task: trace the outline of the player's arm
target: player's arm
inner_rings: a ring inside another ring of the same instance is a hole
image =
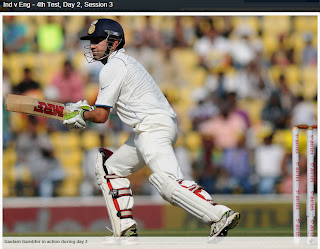
[[[98,106],[93,110],[89,111],[85,111],[83,114],[85,120],[95,123],[105,123],[108,119],[110,112],[110,107],[102,106]]]
[[[110,110],[112,108],[105,106],[92,106],[88,105],[87,101],[80,101],[76,103],[70,103],[66,105],[66,109],[67,108],[69,112],[65,117],[63,123],[65,126],[71,129],[82,129],[86,128],[87,122],[85,121],[89,121],[95,123],[103,123],[107,121],[109,116]]]

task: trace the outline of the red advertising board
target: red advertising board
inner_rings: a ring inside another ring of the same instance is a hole
[[[51,204],[47,206],[35,207],[3,207],[3,232],[45,232],[49,231],[54,232],[77,231],[106,231],[106,226],[111,227],[108,217],[108,214],[105,206],[101,205],[80,206],[70,206],[66,205],[60,206],[55,206]],[[133,211],[134,217],[137,221],[140,229],[159,229],[164,227],[164,206],[160,204],[145,204],[141,205],[136,205]]]

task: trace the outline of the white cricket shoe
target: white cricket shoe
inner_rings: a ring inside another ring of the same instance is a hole
[[[228,230],[232,229],[237,225],[240,218],[240,214],[237,212],[232,211],[234,210],[230,210],[226,212],[219,221],[212,223],[210,237],[224,236],[228,236],[227,235]]]
[[[136,238],[137,240],[138,233],[137,235],[137,230],[136,223],[130,227],[121,232],[121,237],[117,237],[111,236],[105,237],[102,243],[104,244],[113,245],[133,245],[137,243]],[[110,230],[109,227],[108,230]]]
[[[136,237],[138,236],[137,231],[137,225],[135,222],[133,225],[123,231],[122,230],[121,237]]]

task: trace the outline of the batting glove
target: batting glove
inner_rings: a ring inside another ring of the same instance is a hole
[[[83,108],[81,107],[87,106],[85,107],[90,107],[90,106],[86,100],[82,101],[78,101],[77,103],[68,103],[66,104],[66,108],[70,113],[75,111],[77,110],[79,111]]]
[[[82,101],[78,101],[77,103],[68,103],[66,106],[67,110],[68,108],[69,113],[65,118],[64,122],[63,123],[65,126],[71,129],[82,129],[86,128],[86,120],[84,117],[84,112],[86,111],[90,111],[94,109],[94,107],[92,107],[88,104],[86,100]]]
[[[79,110],[81,111],[76,110],[76,111],[70,113],[66,116],[64,121],[63,124],[67,127],[71,129],[82,129],[86,128],[86,123],[83,113],[88,110]]]

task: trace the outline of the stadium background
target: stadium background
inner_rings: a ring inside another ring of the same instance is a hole
[[[206,188],[221,203],[227,204],[244,214],[239,226],[249,231],[237,235],[257,235],[252,231],[261,228],[273,231],[272,235],[290,235],[291,220],[291,127],[295,124],[306,123],[310,125],[317,124],[317,16],[108,16],[122,23],[126,37],[126,51],[144,65],[157,82],[178,115],[180,136],[175,148],[186,178],[192,178]],[[119,122],[115,115],[104,125],[89,125],[88,129],[80,132],[68,131],[57,121],[6,112],[3,108],[3,168],[4,232],[25,232],[103,231],[106,223],[106,213],[101,194],[95,183],[94,170],[96,148],[102,145],[113,150],[117,149],[127,138],[131,130]],[[98,72],[101,67],[99,63],[88,64],[83,55],[83,43],[77,38],[87,32],[90,22],[102,16],[3,16],[3,98],[6,93],[16,93],[63,102],[73,102],[85,98],[90,104],[94,104],[98,89]],[[130,177],[134,195],[138,196],[136,203],[136,214],[142,229],[191,229],[191,235],[199,235],[194,228],[202,230],[203,226],[180,210],[161,201],[148,181],[149,170],[145,168]],[[301,186],[306,183],[305,151],[307,138],[301,136]],[[62,225],[52,224],[64,213]],[[304,205],[302,205],[302,226],[305,227]],[[285,233],[278,232],[275,228],[287,229]],[[42,197],[49,198],[45,205]],[[305,194],[305,187],[300,190]],[[149,223],[151,219],[158,221]],[[223,119],[221,113],[226,113]]]

